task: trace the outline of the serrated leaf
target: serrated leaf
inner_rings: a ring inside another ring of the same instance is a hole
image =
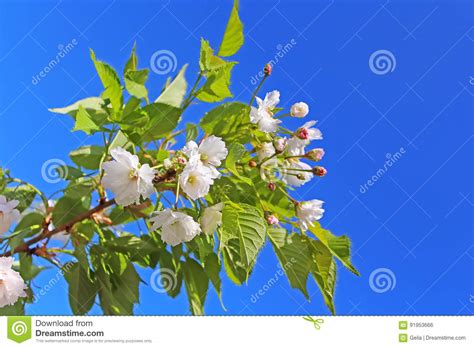
[[[100,131],[100,126],[95,123],[92,118],[90,114],[81,106],[80,105],[77,113],[74,127],[72,131],[82,131],[89,135],[98,131]]]
[[[105,90],[102,96],[105,99],[109,99],[116,114],[122,108],[123,104],[123,97],[121,84],[117,74],[113,68],[105,62],[99,61],[96,58],[94,51],[91,48],[90,55],[96,69],[99,77],[103,85]]]
[[[84,269],[78,262],[73,264],[66,264],[63,268],[65,278],[69,285],[69,302],[74,315],[84,315],[90,311],[94,303],[97,292],[97,287],[93,280],[90,278],[89,269]]]
[[[209,280],[207,275],[202,266],[193,259],[188,259],[182,264],[184,275],[184,280],[189,303],[190,307],[190,310],[193,315],[204,315],[204,304],[206,297],[208,289],[209,284]]]
[[[239,9],[239,4],[238,0],[234,0],[234,4],[229,18],[224,36],[218,52],[218,56],[231,56],[235,54],[240,48],[244,42],[243,25],[239,17],[238,11]]]
[[[294,233],[288,234],[286,230],[281,228],[269,228],[267,233],[277,256],[284,271],[287,276],[291,286],[301,291],[308,300],[309,296],[307,290],[307,280],[310,270],[310,252],[306,243],[302,241],[302,239],[300,235]]]
[[[185,72],[189,64],[185,64],[181,69],[173,80],[164,90],[161,94],[155,101],[155,103],[161,103],[173,106],[179,108],[183,101],[186,93],[187,87],[187,83],[185,77]]]
[[[93,111],[105,113],[103,106],[104,102],[102,98],[98,97],[90,97],[78,101],[68,106],[60,108],[51,108],[47,110],[59,114],[69,114],[74,117],[79,109],[81,107],[87,111],[91,110]]]
[[[92,146],[83,146],[75,150],[71,151],[69,155],[72,161],[77,165],[86,169],[94,170],[98,169],[102,157],[104,153],[104,148],[100,146]]]
[[[319,223],[315,222],[313,226],[309,228],[309,231],[315,235],[331,252],[331,253],[341,261],[344,266],[356,275],[361,275],[352,264],[350,258],[351,258],[350,253],[351,243],[349,238],[345,235],[341,236],[337,236],[333,235],[330,231],[323,229]]]
[[[217,70],[211,73],[207,73],[207,79],[204,85],[198,90],[196,94],[196,98],[202,101],[211,103],[212,102],[217,102],[233,96],[229,88],[231,83],[231,72],[236,63],[237,62],[226,62],[226,64]]]
[[[208,134],[212,134],[223,138],[226,143],[238,142],[241,143],[247,143],[250,139],[250,132],[248,126],[250,123],[250,116],[249,118],[250,109],[248,105],[238,102],[228,102],[220,105],[206,113],[200,122],[201,128]]]
[[[130,95],[135,97],[139,99],[144,98],[148,98],[148,91],[146,87],[145,88],[145,83],[148,78],[148,74],[149,72],[147,68],[142,70],[134,71],[129,71],[125,74],[124,79],[126,89]]]
[[[15,200],[20,201],[16,208],[21,212],[27,209],[32,203],[37,194],[37,192],[31,187],[27,185],[19,185],[21,186],[11,187],[5,188],[2,194],[9,200]]]
[[[324,245],[321,241],[310,240],[310,247],[312,256],[311,273],[322,293],[325,303],[333,315],[335,315],[334,298],[336,279],[337,267],[332,254]]]
[[[224,247],[225,256],[224,261],[239,264],[245,269],[245,275],[240,272],[233,272],[237,279],[241,282],[246,281],[255,264],[257,256],[265,241],[265,237],[266,223],[262,216],[261,212],[254,207],[246,204],[239,204],[240,209],[236,209],[233,205],[226,204],[223,210],[222,224],[221,229],[221,242]],[[238,253],[235,252],[236,248],[235,241],[238,241]],[[230,268],[235,268],[232,264]]]
[[[177,124],[181,113],[181,109],[165,104],[159,103],[155,103],[143,107],[142,110],[147,113],[149,120],[144,129],[140,131],[139,136],[142,141],[150,141],[158,139],[164,136],[173,130]]]

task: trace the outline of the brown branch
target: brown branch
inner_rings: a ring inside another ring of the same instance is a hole
[[[0,257],[4,256],[4,257],[13,255],[13,254],[21,252],[30,252],[30,246],[63,231],[69,230],[77,223],[90,218],[95,214],[116,203],[114,199],[107,201],[101,199],[100,204],[93,208],[77,216],[69,221],[58,227],[50,231],[48,229],[48,223],[46,223],[44,228],[42,232],[35,237],[30,239],[13,249],[8,251],[3,254],[0,254]],[[162,175],[156,175],[152,182],[156,185],[165,182],[169,182],[174,179],[176,174],[176,170],[170,169]]]
[[[113,199],[108,201],[104,201],[95,207],[79,215],[62,225],[50,231],[46,229],[41,233],[35,237],[29,240],[18,246],[12,250],[6,252],[0,256],[10,256],[16,253],[21,252],[25,252],[29,251],[29,247],[34,244],[43,240],[49,238],[54,235],[63,231],[68,230],[75,224],[91,217],[95,213],[99,212],[112,205],[115,204],[115,200]]]

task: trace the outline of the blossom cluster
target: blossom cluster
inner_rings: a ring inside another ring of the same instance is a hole
[[[203,138],[199,144],[192,140],[187,142],[185,146],[172,157],[164,160],[162,165],[151,167],[147,164],[140,165],[138,157],[119,147],[111,150],[112,160],[103,163],[104,176],[102,180],[103,187],[113,192],[116,203],[125,206],[139,202],[141,198],[148,198],[154,191],[154,180],[162,170],[174,172],[178,185],[176,195],[181,194],[190,201],[203,199],[208,193],[215,180],[221,177],[219,169],[228,154],[225,142],[219,137],[210,135]],[[315,176],[324,176],[327,170],[321,166],[312,167],[301,159],[320,161],[324,155],[324,150],[320,148],[305,150],[311,141],[323,139],[321,131],[313,127],[317,121],[308,121],[292,133],[290,137],[276,135],[280,129],[281,119],[275,117],[274,113],[280,100],[280,92],[274,91],[266,94],[263,100],[256,97],[258,107],[251,107],[250,116],[251,123],[256,124],[259,130],[270,136],[274,140],[257,144],[256,154],[262,178],[269,181],[269,189],[273,189],[278,178],[275,174],[279,172],[282,183],[295,187],[305,184]],[[172,247],[190,241],[202,231],[211,235],[222,222],[222,214],[223,202],[203,209],[198,223],[189,215],[172,207],[157,212],[149,219],[152,230],[161,229],[161,239]],[[296,214],[300,228],[305,231],[323,216],[322,200],[312,200],[305,202],[296,202]],[[300,102],[292,105],[289,116],[303,118],[310,112],[307,103]],[[274,214],[267,212],[267,224],[274,225],[280,222]]]

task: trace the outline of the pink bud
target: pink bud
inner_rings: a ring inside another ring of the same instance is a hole
[[[269,190],[273,192],[273,190],[274,192],[276,188],[276,184],[272,182],[270,182],[267,187],[268,187]]]
[[[273,215],[269,215],[268,217],[267,215],[267,223],[270,225],[274,225],[279,223],[279,221],[277,217]]]
[[[316,161],[320,161],[323,157],[325,153],[324,149],[320,148],[314,148],[316,149],[309,150],[305,155],[305,157],[311,160]]]
[[[315,166],[312,170],[314,175],[321,177],[325,176],[327,174],[327,170],[323,167],[319,166]]]
[[[309,138],[309,134],[308,129],[305,128],[301,128],[297,130],[297,137],[303,140],[307,140]]]
[[[273,67],[271,67],[273,66],[269,63],[264,66],[264,70],[263,70],[265,75],[268,76],[270,76],[272,72]]]

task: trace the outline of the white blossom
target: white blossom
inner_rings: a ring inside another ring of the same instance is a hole
[[[287,149],[286,148],[287,153],[291,156],[303,156],[305,153],[305,147],[309,142],[306,140],[299,139],[298,137],[294,136],[288,140]]]
[[[214,182],[213,178],[216,178],[215,172],[209,167],[202,164],[198,162],[188,162],[188,163],[179,177],[180,186],[183,190],[191,199],[195,200],[202,197],[206,196],[208,194],[210,187]]]
[[[153,183],[153,179],[155,175],[155,170],[151,169],[148,164],[140,165],[138,157],[119,147],[111,150],[112,161],[105,162],[101,165],[105,174],[102,180],[104,188],[109,189],[114,193],[116,202],[120,205],[125,206],[135,203],[139,203],[140,197],[147,198],[154,192]]]
[[[312,167],[305,163],[297,160],[292,159],[285,162],[284,167],[282,171],[283,176],[282,177],[282,181],[289,185],[297,187],[302,185],[309,181],[313,178]]]
[[[227,157],[228,151],[223,140],[221,138],[211,135],[203,140],[199,145],[193,141],[189,141],[183,149],[184,154],[189,158],[188,162],[192,165],[199,163],[209,168],[212,173],[212,179],[220,177],[220,174],[215,167],[220,166],[222,161]]]
[[[0,257],[0,308],[10,305],[14,304],[21,297],[26,297],[27,295],[25,291],[27,287],[24,281],[21,277],[20,274],[12,269],[13,261],[13,257]]]
[[[183,152],[190,158],[194,158],[196,157],[204,163],[202,164],[209,164],[217,167],[221,165],[221,161],[227,157],[228,151],[223,140],[219,137],[212,135],[202,140],[202,142],[198,145],[193,141],[189,141],[183,149]]]
[[[258,97],[255,97],[259,108],[251,107],[250,116],[250,121],[253,123],[258,125],[260,130],[267,133],[271,132],[275,132],[278,128],[278,124],[282,121],[273,117],[273,111],[279,102],[280,100],[280,95],[279,91],[275,90],[266,94],[264,101]]]
[[[156,215],[149,220],[152,222],[151,230],[161,229],[161,237],[164,242],[172,246],[178,245],[184,242],[189,242],[202,231],[198,223],[194,221],[192,217],[184,213],[171,210],[172,209],[166,209],[156,213]]]
[[[304,231],[308,230],[309,227],[314,225],[313,223],[318,220],[322,218],[324,211],[322,207],[324,202],[320,200],[315,199],[310,201],[300,202],[296,207],[296,214],[299,220],[300,228]]]
[[[207,234],[212,234],[222,223],[222,211],[224,204],[221,202],[212,206],[205,208],[201,216],[200,220],[202,231]]]
[[[0,236],[7,232],[13,223],[19,221],[20,217],[20,213],[19,210],[15,209],[18,206],[19,202],[18,200],[12,200],[8,201],[4,195],[0,195]]]
[[[309,107],[306,103],[302,102],[299,102],[292,105],[290,111],[291,116],[301,118],[305,117],[309,112]]]

